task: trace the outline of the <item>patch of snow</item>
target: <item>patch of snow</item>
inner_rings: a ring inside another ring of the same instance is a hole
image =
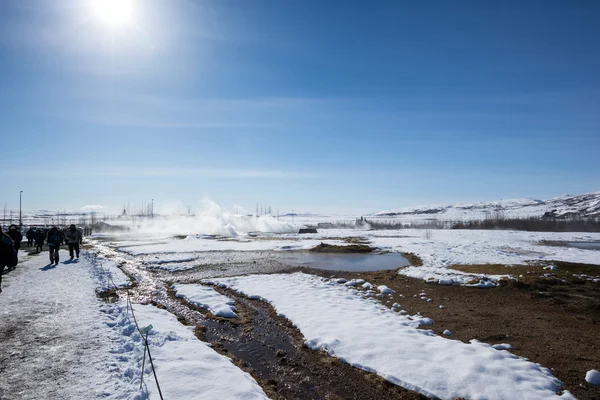
[[[449,398],[461,397],[475,398],[512,399],[518,398],[543,399],[561,398],[556,393],[562,385],[547,368],[507,352],[499,352],[490,345],[474,340],[467,344],[456,340],[448,340],[429,331],[414,329],[423,323],[418,315],[409,317],[391,310],[380,304],[352,294],[357,293],[354,289],[332,283],[321,278],[301,273],[288,274],[260,275],[213,279],[249,296],[258,296],[271,303],[278,313],[285,315],[303,334],[307,346],[314,349],[327,351],[330,355],[338,357],[353,366],[375,372],[390,382],[432,397]]]
[[[199,284],[175,284],[173,287],[177,297],[183,298],[187,301],[201,308],[207,309],[217,316],[227,318],[236,318],[237,314],[235,312],[234,301],[228,297],[216,292],[213,287]]]
[[[377,290],[382,294],[391,294],[395,292],[387,286],[385,285],[381,285],[377,287]]]
[[[189,399],[196,398],[201,394],[202,398],[213,399],[269,399],[262,389],[251,376],[234,365],[230,359],[217,353],[206,343],[199,340],[194,336],[193,327],[185,326],[178,322],[176,317],[165,310],[149,305],[134,305],[135,315],[141,327],[152,324],[153,328],[149,332],[148,339],[158,379],[163,396],[167,399]],[[151,367],[146,363],[146,381],[150,399],[158,397],[158,391],[152,376]],[[131,331],[130,340],[138,343],[141,339],[130,318],[121,321],[124,330]],[[141,359],[138,355],[138,362],[141,363]]]
[[[595,385],[600,386],[600,373],[596,370],[592,369],[592,370],[587,371],[585,379],[588,383]]]

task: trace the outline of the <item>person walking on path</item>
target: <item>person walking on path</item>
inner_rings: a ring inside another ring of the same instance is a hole
[[[0,226],[0,292],[2,292],[1,286],[2,280],[2,275],[5,267],[14,269],[18,261],[17,254],[14,248],[14,243],[10,236],[3,233],[1,225]]]
[[[34,227],[30,227],[28,231],[27,229],[26,235],[27,241],[27,247],[31,247],[33,244],[34,239],[36,235],[36,231]]]
[[[36,232],[35,240],[36,252],[40,253],[43,249],[44,242],[46,237],[46,234],[42,228],[38,228]]]
[[[73,223],[66,232],[65,235],[65,239],[68,246],[70,258],[72,261],[74,257],[74,250],[77,258],[79,258],[80,250],[79,246],[82,242],[82,233]]]
[[[63,238],[59,229],[54,225],[49,231],[47,237],[47,243],[49,248],[50,264],[54,264],[58,265],[59,261],[59,252],[60,246],[63,242]]]
[[[13,224],[9,226],[8,235],[12,240],[14,244],[14,250],[16,251],[17,255],[21,245],[22,239],[23,241],[23,236],[16,225],[14,224]],[[16,269],[16,264],[12,268],[12,269]]]

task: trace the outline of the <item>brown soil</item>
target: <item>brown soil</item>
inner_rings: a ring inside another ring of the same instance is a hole
[[[368,253],[373,252],[377,248],[362,244],[353,244],[344,246],[340,245],[333,245],[322,242],[318,245],[308,250],[312,252],[333,253]]]
[[[419,313],[433,319],[436,324],[426,327],[441,335],[445,329],[450,329],[454,339],[465,341],[475,339],[492,344],[507,343],[513,346],[512,352],[551,369],[554,375],[565,384],[564,388],[581,400],[600,399],[600,388],[585,382],[586,371],[600,367],[600,284],[575,278],[572,274],[590,270],[600,271],[600,266],[553,262],[560,271],[543,270],[541,266],[520,266],[514,268],[527,276],[521,279],[522,285],[515,284],[491,289],[486,289],[428,284],[420,280],[400,276],[395,271],[362,273],[338,273],[337,277],[365,279],[375,285],[385,284],[396,292],[383,303],[388,306],[397,302],[411,314]],[[499,273],[500,266],[464,266],[459,269],[471,272]],[[307,272],[331,278],[331,271],[303,270]],[[434,300],[430,303],[420,298],[422,291]],[[546,277],[542,274],[561,272],[558,278]],[[507,267],[503,266],[503,274],[507,273]]]
[[[220,318],[179,298],[174,297],[173,291],[169,290],[169,297],[204,317],[193,317],[191,313],[179,320],[189,325],[196,325],[195,334],[200,339],[211,343],[216,351],[231,358],[235,364],[253,376],[271,398],[275,400],[288,399],[301,400],[324,399],[426,399],[426,397],[392,384],[375,374],[360,370],[342,362],[324,352],[311,350],[305,346],[302,334],[287,319],[277,316],[272,307],[265,302],[248,299],[231,290],[214,288],[235,300],[238,317],[234,319]]]

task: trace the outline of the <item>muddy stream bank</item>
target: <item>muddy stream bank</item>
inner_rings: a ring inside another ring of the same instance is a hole
[[[324,352],[311,350],[305,346],[302,335],[287,319],[277,316],[273,308],[265,302],[249,299],[231,290],[215,288],[234,300],[238,316],[235,320],[218,317],[177,297],[171,288],[172,284],[199,283],[203,278],[233,276],[252,273],[263,273],[292,272],[305,269],[292,264],[272,252],[238,252],[230,251],[209,253],[203,260],[204,264],[191,270],[173,272],[157,269],[143,269],[143,257],[133,257],[99,243],[96,247],[99,256],[119,259],[121,269],[136,282],[129,290],[132,301],[137,303],[152,304],[165,309],[178,317],[181,323],[195,327],[196,337],[211,344],[217,352],[231,358],[235,364],[252,375],[272,399],[423,399],[427,397],[392,384],[377,375],[353,367],[340,361]],[[113,295],[123,299],[127,296],[126,289],[120,289]],[[326,271],[333,275],[334,271]]]

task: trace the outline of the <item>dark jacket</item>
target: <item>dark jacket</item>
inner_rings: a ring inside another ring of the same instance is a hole
[[[35,238],[36,232],[33,228],[30,228],[26,233],[26,234],[27,239],[31,239],[30,240]]]
[[[53,228],[48,231],[47,238],[47,243],[49,247],[60,247],[63,241],[63,238],[61,233],[57,228]]]
[[[6,234],[0,233],[0,271],[5,267],[12,267],[16,266],[18,262],[17,255],[12,239],[8,236]]]
[[[42,246],[46,238],[46,234],[43,229],[42,230],[41,228],[36,231],[36,236],[35,238],[37,243],[41,244]]]
[[[8,232],[6,232],[9,237],[11,238],[14,243],[14,246],[15,250],[19,250],[23,237],[21,233],[18,229],[16,225],[11,225],[9,228]],[[16,228],[13,230],[9,230],[13,227]]]

